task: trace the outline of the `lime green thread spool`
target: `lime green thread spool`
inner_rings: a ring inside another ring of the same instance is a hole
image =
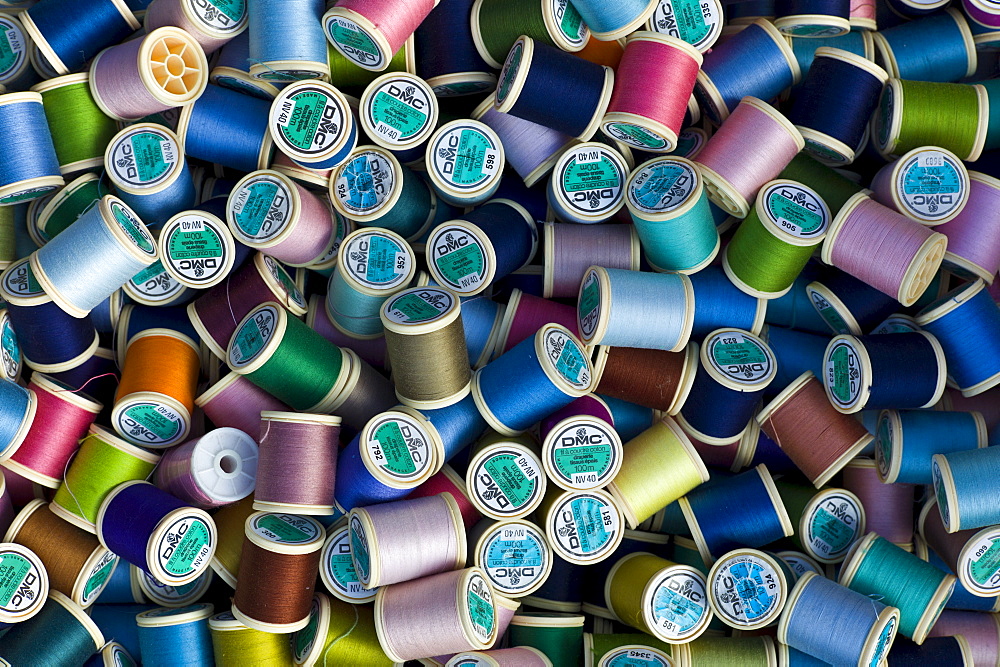
[[[811,156],[804,152],[799,152],[779,175],[779,179],[789,179],[805,185],[819,194],[826,203],[832,216],[836,215],[848,200],[863,189],[860,185],[851,181],[833,169],[821,163]]]
[[[414,38],[412,34],[404,44],[394,55],[386,69],[381,71],[374,71],[366,70],[344,56],[333,45],[328,43],[328,56],[331,73],[331,83],[343,90],[360,93],[373,81],[381,75],[392,72],[408,72],[412,74],[416,73],[415,60]]]
[[[675,658],[678,664],[701,665],[711,665],[715,667],[774,667],[777,663],[777,656],[774,642],[770,636],[748,637],[713,637],[705,636],[681,647],[686,656],[686,661]]]
[[[314,598],[307,627],[292,635],[291,643],[294,662],[298,665],[322,667],[337,665],[364,665],[374,667],[390,667],[395,664],[386,655],[379,643],[375,623],[373,605],[351,604],[328,596],[318,592]]]
[[[117,485],[127,481],[147,479],[159,460],[159,456],[128,443],[100,426],[92,425],[79,450],[70,464],[62,484],[57,490],[50,506],[51,511],[63,519],[91,533],[96,533],[96,521],[99,509],[107,494]]]
[[[764,185],[759,193],[754,207],[739,227],[724,252],[723,267],[730,280],[742,291],[752,296],[765,299],[774,299],[785,295],[801,272],[817,247],[824,240],[831,219],[830,210],[820,195],[810,188],[792,180],[775,180]]]
[[[37,227],[44,238],[51,239],[63,231],[81,215],[95,205],[105,195],[110,193],[109,187],[103,183],[97,175],[92,173],[86,173],[70,183],[48,200],[38,216]]]
[[[626,647],[646,647],[656,650],[674,661],[662,666],[654,660],[647,664],[668,667],[672,664],[680,665],[677,656],[684,651],[682,646],[668,644],[646,634],[635,633],[598,634],[584,633],[584,645],[585,665],[596,667],[605,663],[601,660],[609,659],[620,649]]]
[[[265,667],[290,665],[292,660],[291,647],[287,635],[265,632],[247,627],[237,620],[229,611],[214,615],[209,619],[208,624],[211,635],[215,662],[216,667]]]
[[[57,77],[36,85],[31,89],[41,94],[43,106],[62,174],[66,174],[84,170],[99,169],[103,167],[105,149],[118,130],[117,123],[101,111],[91,95],[88,74],[84,72]]]
[[[17,218],[14,205],[13,206],[0,207],[0,269],[6,269],[8,265],[17,258],[16,245],[16,232]]]
[[[481,58],[494,69],[501,69],[511,48],[521,35],[525,35],[546,44],[568,52],[577,52],[583,49],[589,40],[590,32],[572,3],[561,3],[548,0],[478,0],[472,5],[471,18],[472,36]],[[562,17],[557,17],[555,9],[561,5],[564,10]]]

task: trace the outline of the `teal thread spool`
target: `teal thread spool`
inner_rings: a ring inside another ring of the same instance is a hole
[[[39,667],[64,667],[68,665],[81,665],[96,651],[104,645],[105,639],[99,628],[80,607],[58,591],[50,591],[44,607],[35,617],[12,627],[2,638],[0,657],[11,665],[31,665]]]
[[[87,173],[74,180],[48,200],[39,212],[37,225],[40,233],[45,239],[51,239],[63,231],[78,218],[95,205],[105,195],[111,191],[96,174]]]
[[[82,170],[94,170],[103,168],[105,148],[118,131],[117,122],[102,112],[92,97],[90,90],[89,75],[85,72],[49,79],[34,86],[32,90],[40,94],[59,163],[61,173],[67,174]]]

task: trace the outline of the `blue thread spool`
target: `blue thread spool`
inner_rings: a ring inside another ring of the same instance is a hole
[[[357,144],[358,132],[354,116],[347,98],[334,86],[316,79],[294,83],[284,88],[272,102],[268,127],[276,147],[297,163],[311,169],[331,169],[345,162]]]
[[[23,359],[17,339],[17,335],[6,308],[2,308],[0,312],[0,360],[2,364],[0,368],[1,377],[16,383],[20,379],[23,366]]]
[[[356,149],[345,162],[332,173],[329,182],[329,195],[335,209],[341,214],[361,226],[377,226],[394,232],[408,240],[412,239],[432,221],[434,213],[431,192],[427,184],[408,168],[402,165],[389,150],[375,146],[361,146]]]
[[[746,330],[759,336],[764,326],[765,317],[770,309],[769,305],[774,302],[751,296],[740,290],[727,278],[723,270],[716,266],[710,266],[690,276],[694,297],[694,318],[691,335],[696,340],[702,339],[711,332],[722,327],[729,326]]]
[[[925,548],[936,557],[933,561],[926,559],[943,571],[957,575],[956,592],[960,591],[964,597],[982,597],[981,603],[969,606],[986,606],[982,602],[997,604],[1000,600],[997,596],[1000,579],[1000,569],[995,562],[993,545],[1000,539],[1000,529],[992,525],[981,530],[971,529],[960,530],[952,533],[947,532],[940,512],[936,506],[939,500],[933,496],[922,506],[916,526]]]
[[[787,41],[773,25],[759,18],[733,36],[714,48],[712,52],[706,55],[693,92],[703,111],[713,122],[722,123],[745,96],[751,96],[766,100],[773,99],[800,80],[801,74],[793,52]],[[752,69],[745,66],[748,62],[756,63]]]
[[[31,6],[21,17],[25,29],[41,53],[58,75],[64,75],[80,69],[102,49],[120,43],[141,27],[139,22],[121,0],[90,0],[70,3],[59,0],[45,0]]]
[[[12,382],[2,381],[0,385],[0,403],[3,407],[0,413],[0,443],[4,444],[0,452],[0,459],[5,460],[15,453],[22,443],[35,417],[37,402],[34,392]]]
[[[965,663],[974,662],[973,650],[964,635],[931,637],[919,645],[905,637],[896,639],[892,646],[892,651],[887,657],[886,667],[902,667],[919,664],[930,665],[956,665]]]
[[[41,197],[64,184],[43,108],[41,95],[32,91],[0,95],[0,139],[5,147],[4,155],[0,162],[0,205],[9,205]]]
[[[425,149],[425,164],[430,183],[438,196],[447,203],[461,207],[475,206],[491,198],[499,187],[506,162],[503,144],[496,132],[482,122],[462,119],[443,124],[431,137]]]
[[[797,90],[796,99],[788,117],[803,135],[807,151],[822,163],[830,165],[851,164],[856,157],[855,148],[862,144],[888,75],[882,68],[861,57],[849,52],[827,47],[817,49],[809,73]]]
[[[576,0],[573,5],[579,12],[585,23],[589,26],[594,37],[603,41],[612,41],[624,37],[637,29],[650,18],[657,5],[657,0],[624,0],[610,4],[601,0]]]
[[[177,128],[177,134],[186,155],[234,169],[241,172],[249,172],[266,168],[270,162],[273,149],[273,142],[267,128],[270,104],[260,99],[216,85],[209,85],[197,101],[182,108]]]
[[[775,355],[764,341],[746,331],[730,328],[723,328],[709,334],[699,352],[700,363],[688,399],[677,417],[678,422],[686,432],[696,439],[707,444],[726,445],[740,438],[746,431],[763,392],[773,380],[776,373]]]
[[[821,47],[831,47],[849,52],[870,61],[874,61],[874,47],[872,33],[866,30],[858,30],[834,37],[792,37],[791,42],[793,53],[801,71],[802,77],[806,77],[814,60],[816,50]]]
[[[781,327],[771,326],[762,335],[775,355],[777,362],[777,370],[773,386],[783,388],[789,385],[805,371],[812,371],[816,377],[822,377],[823,362],[826,349],[831,339],[829,335],[821,335]]]
[[[0,292],[7,303],[7,309],[25,365],[44,373],[56,373],[77,367],[93,354],[99,342],[99,336],[91,319],[74,317],[62,310],[42,288],[31,269],[28,259],[23,259],[9,267],[0,278]]]
[[[251,64],[249,53],[249,45],[250,33],[246,29],[234,38],[219,51],[213,68],[210,73],[210,81],[219,86],[254,97],[271,102],[280,90],[270,83],[252,77],[249,72]]]
[[[432,425],[443,445],[442,462],[446,463],[478,439],[487,428],[487,424],[478,410],[475,402],[470,394],[457,403],[443,408],[422,410],[421,413]]]
[[[741,439],[736,461],[733,467],[749,467],[764,464],[772,471],[777,474],[791,474],[798,470],[794,463],[782,449],[760,428],[755,419],[750,425]]]
[[[758,19],[772,20],[775,16],[775,0],[746,0],[742,2],[726,3],[725,8],[726,28],[732,30],[741,30],[748,24],[752,23]],[[732,37],[732,32],[728,35]]]
[[[695,300],[690,278],[681,274],[661,274],[590,267],[581,283],[578,311],[579,327],[584,342],[590,345],[606,345],[666,350],[676,352],[685,348],[690,338],[694,320]]]
[[[629,168],[621,153],[599,142],[588,142],[571,147],[560,156],[555,165],[546,191],[548,200],[558,220],[568,223],[591,224],[610,220],[625,204],[625,184]]]
[[[513,46],[501,71],[495,97],[495,109],[547,127],[584,141],[591,140],[599,127],[609,104],[614,80],[614,72],[608,67],[589,62],[522,35]],[[554,99],[560,100],[560,105],[551,104]]]
[[[416,49],[416,71],[433,90],[435,97],[446,97],[470,95],[489,92],[496,87],[496,76],[477,51],[471,30],[460,23],[456,25],[454,17],[471,15],[474,0],[442,0],[415,30]]]
[[[355,508],[404,498],[437,471],[444,462],[444,445],[436,429],[422,413],[412,408],[401,406],[373,417],[338,457],[335,499],[341,510],[347,512]]]
[[[481,293],[498,280],[529,264],[537,251],[538,234],[535,222],[521,204],[505,199],[494,199],[459,219],[447,222],[434,228],[428,238],[428,267],[435,282],[465,297]]]
[[[249,71],[252,77],[268,81],[286,82],[302,79],[315,79],[328,80],[330,75],[327,51],[327,43],[321,21],[325,8],[324,0],[250,0],[248,4],[249,16],[249,57],[252,64]]]
[[[141,613],[156,609],[156,605],[142,604],[95,604],[90,610],[91,617],[104,634],[122,644],[129,653],[136,656],[140,655],[140,649],[136,616]]]
[[[560,325],[548,324],[539,329],[535,336],[525,340],[475,373],[473,381],[473,394],[477,406],[489,425],[498,432],[510,436],[517,435],[545,416],[590,392],[593,379],[593,369],[583,346],[570,331]]]
[[[888,317],[880,324],[871,330],[872,335],[891,333],[901,333],[918,331],[919,329],[912,317],[902,314],[893,314]]]
[[[980,597],[971,593],[961,582],[957,581],[954,591],[946,605],[947,609],[971,611],[980,611],[994,613],[1000,610],[1000,597]],[[921,559],[933,565],[946,574],[954,574],[949,567],[934,551],[918,533],[914,536],[913,547],[913,553]],[[926,519],[926,515],[936,503],[928,502],[921,514]]]
[[[99,597],[100,607],[112,604],[143,604],[148,601],[139,581],[145,576],[138,568],[127,563],[121,563],[112,573]]]
[[[919,313],[916,320],[918,325],[938,337],[945,351],[949,374],[964,396],[973,396],[984,392],[1000,383],[1000,362],[996,356],[1000,350],[1000,307],[992,299],[982,279],[959,287],[929,305]]]
[[[806,267],[803,274],[798,277],[789,291],[786,295],[777,299],[767,301],[765,317],[765,323],[805,331],[812,333],[829,334],[830,328],[814,307],[806,292],[806,286],[818,275],[814,265],[810,263]]]
[[[213,605],[204,603],[175,609],[163,607],[143,612],[136,616],[142,664],[154,667],[200,667],[214,663],[212,644],[208,621],[214,610]]]
[[[893,645],[900,617],[900,611],[849,589],[811,571],[802,576],[793,588],[779,622],[778,633],[779,641],[814,657],[832,664],[881,664]]]
[[[922,331],[912,333],[886,334],[871,336],[838,335],[831,340],[824,355],[824,386],[833,406],[842,413],[852,414],[866,408],[929,408],[939,401],[943,393],[947,375],[944,352],[938,340],[931,334]]]
[[[988,447],[934,455],[932,461],[933,482],[942,521],[948,533],[953,533],[961,530],[981,528],[1000,523],[1000,512],[996,506],[993,485],[1000,474],[1000,449]]]
[[[805,289],[807,302],[811,302],[816,312],[827,323],[827,331],[832,331],[837,334],[848,334],[859,335],[870,330],[896,311],[900,304],[896,300],[844,272],[837,271],[828,273],[807,284]]]
[[[374,143],[393,152],[400,161],[405,164],[416,162],[423,158],[424,153],[423,146],[437,127],[439,111],[437,99],[431,86],[418,76],[404,72],[394,72],[377,77],[366,89],[360,100],[359,111],[362,128]],[[440,44],[434,48],[442,48]]]
[[[975,46],[967,21],[957,8],[949,8],[943,12],[905,23],[874,34],[877,58],[892,78],[934,82],[956,82],[972,75],[976,71],[977,61]],[[934,45],[930,50],[927,45]]]
[[[987,429],[982,414],[978,412],[959,412],[900,410],[883,410],[879,416],[875,431],[875,457],[880,479],[885,483],[932,484],[931,458],[936,454],[943,454],[987,447]]]
[[[607,405],[613,416],[616,430],[624,442],[626,442],[651,426],[653,422],[654,413],[652,409],[609,396],[600,396]]]
[[[10,628],[3,637],[3,644],[0,648],[0,658],[12,665],[36,665],[40,667],[63,667],[67,665],[81,665],[96,651],[104,645],[105,639],[100,629],[82,609],[63,594],[53,590],[48,593],[45,604],[37,615]]]
[[[709,602],[714,613],[727,625],[739,630],[752,630],[765,627],[777,621],[789,594],[789,586],[779,559],[769,554],[751,549],[736,549],[722,556],[712,567],[707,575]]]
[[[889,0],[886,4],[886,9],[890,10],[891,14],[896,16],[897,20],[890,26],[884,25],[880,15],[879,22],[884,29],[898,25],[903,22],[901,19],[910,18],[919,18],[937,12],[943,7],[949,4],[946,0]]]
[[[481,367],[491,358],[501,333],[506,307],[484,296],[478,296],[462,300],[461,306],[466,345],[469,357],[470,366],[474,369]]]
[[[850,0],[775,0],[775,27],[784,34],[792,36],[818,37],[833,37],[848,33],[851,29],[850,16],[851,5]]]
[[[11,91],[26,90],[38,82],[40,78],[31,65],[29,55],[31,43],[28,39],[20,21],[13,15],[0,16],[0,42],[6,55],[0,69],[0,87]]]

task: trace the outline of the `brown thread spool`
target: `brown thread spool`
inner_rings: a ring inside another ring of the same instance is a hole
[[[837,411],[827,398],[825,388],[809,370],[797,378],[757,415],[756,420],[767,435],[776,442],[795,464],[818,489],[825,484],[865,448],[873,439],[860,422]]]
[[[433,287],[418,287],[405,290],[386,300],[380,312],[396,389],[396,395],[403,404],[420,409],[438,409],[454,404],[467,396],[471,388],[471,374],[459,299],[451,291]]]
[[[15,542],[35,552],[48,571],[50,588],[66,595],[85,609],[95,602],[105,587],[120,559],[101,545],[96,536],[81,529],[61,519],[50,511],[47,504],[40,500],[33,500],[27,504],[17,516],[4,537],[4,542]]]
[[[597,346],[593,358],[597,387],[594,393],[602,394],[665,412],[671,416],[677,415],[688,397],[695,377],[699,356],[698,343],[690,342],[682,352],[605,346]]]
[[[246,626],[260,631],[276,633],[289,633],[303,629],[308,624],[313,595],[325,533],[319,523],[308,517],[258,512],[248,517],[245,523],[245,535],[239,567],[238,581],[232,607],[233,615]]]

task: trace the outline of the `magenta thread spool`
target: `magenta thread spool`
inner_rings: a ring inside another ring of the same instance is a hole
[[[546,192],[547,199],[557,219],[565,223],[590,224],[605,222],[613,218],[624,205],[624,188],[629,169],[625,159],[619,151],[598,142],[588,142],[573,146],[562,153],[555,165]]]
[[[485,123],[479,121],[458,119],[447,123],[438,128],[428,141],[425,150],[425,165],[430,184],[439,198],[451,205],[462,207],[474,206],[489,200],[499,187],[505,164],[505,150],[499,135]]]
[[[1000,220],[996,217],[1000,207],[1000,180],[979,172],[973,171],[967,173],[969,178],[968,201],[966,206],[938,230],[949,238],[944,264],[949,270],[964,277],[979,277],[991,285],[1000,269]]]
[[[154,472],[153,481],[156,486],[193,505],[205,509],[223,506],[243,499],[254,491],[258,465],[258,444],[246,433],[230,427],[220,427],[165,452]]]
[[[897,300],[905,306],[913,305],[923,294],[938,272],[946,250],[947,238],[942,234],[930,231],[923,225],[876,202],[863,192],[851,197],[833,220],[822,248],[823,261],[837,267]]]
[[[261,413],[259,456],[253,507],[258,510],[292,512],[298,514],[333,515],[336,461],[339,446],[340,418],[334,416],[268,411]]]
[[[492,129],[500,138],[504,148],[506,160],[528,187],[532,187],[552,170],[558,158],[575,140],[567,134],[540,124],[498,111],[493,106],[493,99],[487,98],[472,112],[472,118],[480,121]]]
[[[519,288],[514,288],[503,315],[492,357],[496,358],[527,338],[533,337],[540,327],[547,323],[552,322],[562,325],[572,332],[577,329],[577,316],[575,307],[523,292]]]
[[[626,42],[623,56],[617,68],[613,94],[601,124],[602,131],[609,136],[630,146],[649,152],[670,152],[675,149],[702,60],[701,52],[677,37],[642,31],[630,36]]]
[[[581,281],[590,266],[637,271],[640,267],[640,253],[639,238],[634,228],[628,225],[608,224],[592,226],[564,223],[547,223],[542,226],[542,245],[544,252],[544,298],[573,298],[577,296]]]
[[[148,32],[163,26],[175,26],[188,32],[202,47],[206,54],[212,53],[246,30],[248,21],[248,13],[245,3],[199,3],[186,0],[156,0],[148,5],[144,19],[144,26]]]
[[[587,490],[607,486],[614,478],[621,466],[622,460],[622,441],[614,427],[614,419],[605,402],[595,395],[591,394],[580,398],[542,420],[540,427],[542,442],[541,458],[545,471],[556,485],[567,490]]]
[[[276,148],[297,163],[309,169],[322,169],[333,168],[345,162],[358,143],[358,127],[348,99],[334,86],[316,79],[294,82],[282,90],[272,102],[268,126]]]
[[[249,379],[235,372],[230,372],[197,397],[194,402],[217,427],[230,427],[246,433],[258,433],[261,411],[285,411],[289,409],[283,403],[252,383]]]
[[[709,197],[717,206],[739,218],[746,217],[761,186],[778,176],[791,160],[804,146],[802,135],[789,121],[771,106],[757,98],[747,97],[741,100],[732,113],[712,136],[694,161],[699,164]]]
[[[371,71],[385,71],[394,55],[441,0],[406,0],[390,3],[367,0],[341,0],[321,18],[328,41],[345,57],[358,66]]]
[[[948,150],[932,146],[914,148],[876,173],[871,184],[872,196],[878,202],[924,225],[931,226],[949,222],[961,214],[969,199],[971,186],[968,171],[960,159]]]

